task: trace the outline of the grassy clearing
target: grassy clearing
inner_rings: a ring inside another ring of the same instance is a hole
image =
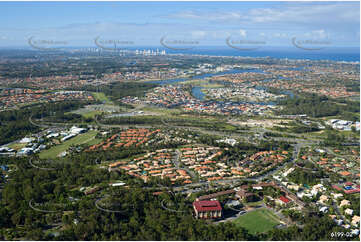
[[[110,100],[104,93],[100,92],[101,93],[96,92],[92,92],[92,94],[96,100],[103,101],[101,102],[106,102],[108,104],[113,103]]]
[[[96,116],[94,115],[99,115],[103,113],[102,111],[89,111],[91,112],[87,112],[80,115],[84,116],[86,118],[93,118]]]
[[[13,149],[17,151],[25,147],[26,145],[27,144],[17,143],[12,143],[14,144],[8,145],[8,147]]]
[[[88,142],[85,143],[90,146],[93,145],[100,143],[102,140],[103,139],[94,138],[92,139]]]
[[[103,113],[104,112],[96,110],[92,111],[86,111],[85,109],[82,109],[78,110],[70,112],[65,113],[65,114],[69,114],[74,113],[81,115],[85,118],[94,118],[96,114],[97,116],[99,113],[99,115]]]
[[[159,107],[155,108],[147,106],[144,107],[140,109],[143,111],[147,111],[149,112],[158,113],[164,116],[175,115],[180,115],[182,112],[182,110],[178,109],[171,109],[163,108]]]
[[[233,221],[236,225],[243,227],[253,234],[266,232],[270,230],[279,223],[279,218],[278,220],[277,216],[267,209],[263,208],[265,209],[261,209],[253,211],[252,211],[240,217]]]
[[[88,133],[81,134],[71,139],[66,141],[59,145],[54,146],[47,150],[42,151],[39,155],[39,158],[44,159],[51,158],[55,158],[61,153],[67,150],[70,146],[74,145],[87,144],[92,143],[96,141],[95,137],[97,133],[98,132],[93,130],[91,131],[86,132]]]
[[[259,206],[263,204],[263,200],[255,202],[249,202],[244,205],[251,206]]]

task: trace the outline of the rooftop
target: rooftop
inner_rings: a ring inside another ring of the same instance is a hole
[[[285,203],[289,203],[291,201],[289,199],[283,196],[282,196],[278,199]]]
[[[208,211],[221,211],[222,209],[221,205],[220,205],[219,201],[195,201],[194,203],[193,201],[193,205],[197,211],[201,212]]]

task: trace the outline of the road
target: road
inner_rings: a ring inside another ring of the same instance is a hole
[[[191,176],[193,180],[194,179],[197,177],[195,173],[187,167],[182,167],[180,166],[181,162],[181,157],[182,155],[179,149],[176,149],[176,157],[174,161],[175,161],[175,166],[178,170],[180,168],[187,171],[188,175],[189,173],[190,175]]]
[[[260,132],[261,136],[266,132],[275,132],[267,129],[262,128],[258,128],[251,130],[244,131],[240,130],[231,133],[229,132],[207,130],[203,128],[197,127],[191,127],[169,124],[163,118],[161,124],[155,125],[111,125],[100,123],[98,119],[94,118],[97,125],[103,128],[123,128],[125,129],[131,127],[146,128],[163,127],[165,126],[174,128],[178,128],[201,132],[203,133],[225,137],[229,137],[238,138],[246,136],[244,133],[255,132]],[[299,138],[273,137],[272,136],[272,140],[279,141],[285,141],[293,143],[294,149],[292,156],[289,162],[283,164],[275,169],[264,174],[260,176],[249,178],[243,179],[245,180],[254,181],[258,182],[267,177],[274,174],[288,164],[288,163],[296,161],[299,156],[301,148],[305,146],[310,146],[310,145],[319,143],[319,140],[307,140]],[[53,123],[50,125],[43,122],[39,124],[34,122],[30,116],[29,121],[34,125],[46,128],[57,126],[65,127],[63,125],[78,125],[75,123],[68,124],[62,123]],[[175,164],[176,168],[181,168],[186,170],[193,178],[197,175],[192,171],[185,167],[181,167],[180,159],[181,155],[179,150],[177,150],[177,155],[175,159]],[[213,183],[220,184],[227,184],[231,185],[235,182],[240,180],[238,179],[232,180],[218,180]],[[190,184],[177,188],[178,189],[182,189],[190,187],[203,185],[208,182],[198,182]],[[302,135],[295,135],[299,137]],[[277,132],[278,133],[283,133],[281,132]]]
[[[223,137],[229,137],[237,139],[247,136],[251,139],[252,135],[246,135],[243,133],[256,132],[260,132],[262,137],[263,132],[275,132],[273,131],[262,128],[251,130],[244,131],[242,130],[238,130],[234,132],[230,132],[210,130],[204,128],[176,125],[170,124],[166,122],[162,117],[161,124],[153,125],[140,125],[136,124],[132,125],[119,125],[115,124],[113,125],[100,123],[96,115],[95,120],[96,124],[102,128],[122,128],[126,129],[130,127],[145,128],[150,128],[166,126],[168,127],[184,129],[186,130],[199,132],[211,135],[215,135]],[[276,137],[272,137],[272,140],[279,141],[283,141],[300,144],[306,145],[310,145],[319,143],[319,140],[307,140],[299,138]],[[63,127],[67,125],[80,125],[84,123],[53,123],[49,124],[48,122],[35,123],[31,116],[29,118],[29,122],[37,126],[45,128],[51,128],[49,127],[59,126]],[[280,133],[282,132],[277,132]]]

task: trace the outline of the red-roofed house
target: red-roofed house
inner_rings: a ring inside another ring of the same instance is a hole
[[[208,219],[213,218],[221,218],[222,216],[222,208],[219,202],[220,201],[195,201],[194,203],[193,201],[193,206],[195,213],[196,218]]]
[[[347,190],[343,191],[347,194],[352,194],[361,192],[360,191],[360,189],[359,188],[355,188],[357,189]]]
[[[341,189],[340,187],[336,185],[332,185],[332,189],[333,188],[339,191],[342,191],[342,187]]]
[[[277,200],[277,204],[278,203],[282,205],[285,205],[289,203],[290,201],[292,201],[287,198],[283,196],[282,196]]]

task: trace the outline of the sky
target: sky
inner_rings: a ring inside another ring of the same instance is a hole
[[[33,45],[50,47],[79,46],[96,47],[100,45],[104,47],[117,45],[125,48],[137,46],[165,46],[172,48],[203,46],[213,46],[241,48],[265,45],[287,47],[294,45],[315,48],[324,45],[329,45],[341,47],[359,47],[360,39],[360,2],[0,2],[0,47],[25,46]]]

